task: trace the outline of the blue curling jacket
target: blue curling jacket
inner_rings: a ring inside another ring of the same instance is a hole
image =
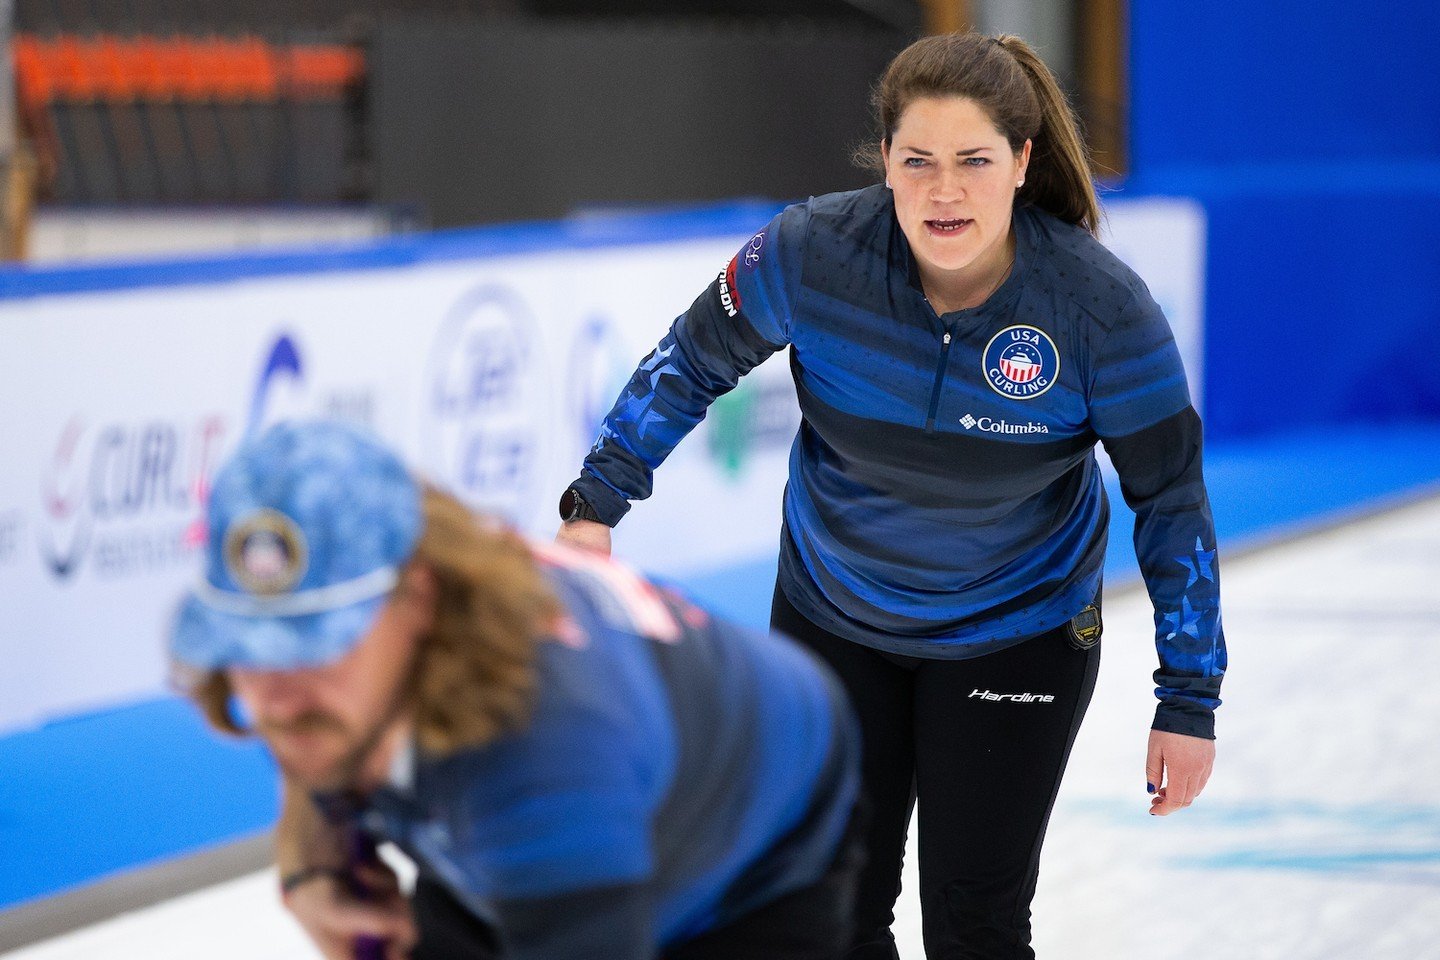
[[[759,362],[787,346],[803,418],[791,455],[780,559],[780,586],[799,612],[831,632],[882,650],[928,658],[965,658],[989,653],[1065,623],[1098,596],[1110,509],[1093,453],[1102,441],[1120,475],[1125,500],[1136,513],[1135,548],[1154,608],[1159,661],[1155,728],[1210,738],[1226,656],[1221,625],[1215,535],[1201,468],[1201,427],[1168,324],[1142,281],[1089,233],[1026,205],[1015,210],[1016,255],[1009,279],[980,306],[938,316],[925,297],[889,191],[880,185],[791,205],[745,245],[641,364],[608,415],[576,486],[608,524],[651,493],[652,472],[722,393]]]
[[[606,559],[542,547],[550,559],[546,571],[568,615],[537,649],[535,704],[525,725],[484,746],[438,757],[412,753],[394,782],[370,795],[360,825],[378,839],[390,839],[480,918],[495,924],[514,960],[590,957],[612,960],[644,960],[820,879],[834,860],[858,793],[859,733],[837,680],[810,654],[788,641],[728,625]]]

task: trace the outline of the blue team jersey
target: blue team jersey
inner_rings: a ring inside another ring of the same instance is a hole
[[[858,734],[837,680],[810,655],[785,639],[746,631],[717,619],[606,559],[557,548],[540,548],[567,615],[538,646],[535,704],[524,727],[478,749],[417,759],[407,783],[382,789],[370,798],[369,830],[396,843],[476,914],[495,923],[517,960],[581,955],[630,960],[715,928],[758,906],[818,881],[833,860],[858,791]]]
[[[831,632],[886,651],[929,658],[973,658],[1061,625],[1098,597],[1109,509],[1093,451],[1098,440],[1106,445],[1136,517],[1135,549],[1156,612],[1158,729],[1213,737],[1213,715],[1225,666],[1213,524],[1201,470],[1201,430],[1169,326],[1142,281],[1087,232],[1025,205],[1014,211],[1015,264],[1005,283],[980,306],[938,316],[926,299],[888,189],[878,186],[792,205],[747,243],[640,366],[611,411],[575,485],[608,523],[651,492],[652,472],[720,395],[755,365],[787,345],[803,418],[790,455],[779,584],[799,612]]]

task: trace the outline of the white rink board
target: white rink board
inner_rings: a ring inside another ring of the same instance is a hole
[[[431,478],[476,505],[504,514],[535,537],[553,534],[557,496],[576,475],[601,418],[636,365],[746,238],[722,238],[433,262],[404,266],[0,300],[0,429],[6,457],[0,475],[0,656],[0,734],[38,722],[151,697],[163,690],[162,638],[178,596],[196,572],[202,502],[208,476],[248,430],[285,416],[331,414],[368,422]],[[656,491],[617,531],[617,551],[640,566],[676,576],[773,554],[778,547],[779,505],[791,439],[800,420],[784,359],[764,364],[718,405],[658,473]],[[1194,206],[1171,200],[1113,204],[1109,217],[1116,245],[1153,261],[1143,272],[1160,302],[1173,311],[1187,356],[1198,343],[1204,221]]]
[[[1135,591],[1108,603],[1100,680],[1051,823],[1034,910],[1035,946],[1040,960],[1426,960],[1440,955],[1440,758],[1433,744],[1440,706],[1416,666],[1429,663],[1439,611],[1440,497],[1396,513],[1226,564],[1226,626],[1232,665],[1218,719],[1218,760],[1214,778],[1195,806],[1169,818],[1148,817],[1142,753],[1154,701],[1140,682],[1154,667],[1148,602]],[[7,960],[150,960],[202,956],[223,960],[313,960],[317,956],[278,905],[269,871],[5,955]],[[908,862],[895,928],[904,960],[923,958],[913,855]]]
[[[635,365],[744,237],[664,247],[523,259],[494,259],[414,268],[33,299],[4,304],[4,353],[27,359],[0,387],[8,463],[0,481],[0,513],[12,505],[20,518],[11,562],[0,565],[0,643],[9,667],[0,679],[0,729],[46,716],[155,694],[165,673],[160,640],[175,599],[195,573],[205,479],[250,428],[285,416],[332,413],[368,422],[434,480],[540,536],[554,534],[554,500],[575,475],[592,439],[581,418],[596,423]],[[771,549],[779,521],[775,480],[784,474],[784,447],[756,450],[738,472],[716,468],[703,430],[668,463],[662,479],[670,489],[723,507],[697,512],[680,496],[660,497],[620,532],[619,548],[642,562],[662,556],[677,570]],[[774,363],[746,386],[751,392],[773,379],[794,403],[785,367]],[[622,260],[631,265],[630,287],[612,277]],[[649,298],[634,296],[643,274]]]

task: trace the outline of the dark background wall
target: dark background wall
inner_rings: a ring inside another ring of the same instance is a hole
[[[1253,436],[1289,428],[1362,421],[1440,418],[1440,159],[1440,71],[1436,65],[1440,6],[1411,0],[1369,5],[1307,2],[1178,4],[1165,0],[1132,0],[1132,173],[1124,190],[1197,197],[1208,211],[1206,420],[1211,436]]]
[[[851,151],[870,134],[869,85],[910,35],[862,26],[783,22],[762,26],[700,21],[481,21],[407,18],[382,20],[370,48],[374,198],[381,201],[421,200],[436,226],[524,218],[563,216],[580,206],[761,196],[788,198],[867,185],[873,176],[850,163]]]
[[[921,16],[916,0],[381,0],[17,0],[16,27],[36,44],[36,60],[78,58],[88,73],[130,77],[123,83],[48,81],[37,74],[23,86],[38,93],[25,113],[28,133],[42,146],[44,200],[65,203],[160,203],[377,201],[417,207],[433,226],[555,217],[584,205],[721,199],[752,194],[783,197],[866,182],[848,163],[849,150],[866,134],[868,85],[894,51],[919,32]],[[243,79],[254,63],[234,63],[204,47],[211,40],[263,51],[279,75],[298,50],[323,51],[360,64],[343,82],[319,91],[284,79],[271,89]],[[222,79],[233,74],[240,84],[192,84],[196,74]]]
[[[390,12],[404,10],[420,14],[470,15],[511,14],[528,10],[531,4],[523,0],[15,0],[15,26],[18,31],[45,33],[103,31],[112,33],[193,34],[248,32],[276,38],[307,34],[328,38]]]
[[[14,0],[16,30],[47,33],[102,30],[113,32],[244,32],[290,37],[301,31],[328,35],[341,28],[363,28],[367,22],[388,15],[475,17],[498,15],[529,15],[539,17],[639,17],[672,19],[787,20],[802,19],[881,26],[914,32],[921,26],[920,4],[914,0]]]

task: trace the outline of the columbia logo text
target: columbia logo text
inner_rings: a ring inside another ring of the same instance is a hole
[[[970,693],[967,698],[979,698],[991,701],[1009,701],[1017,703],[1049,703],[1054,701],[1054,696],[1030,693],[997,694],[989,690],[982,691],[977,688]]]
[[[985,417],[977,419],[968,413],[958,420],[967,430],[978,427],[981,431],[1000,434],[1023,434],[1050,433],[1048,425],[1036,422],[1016,423]]]

